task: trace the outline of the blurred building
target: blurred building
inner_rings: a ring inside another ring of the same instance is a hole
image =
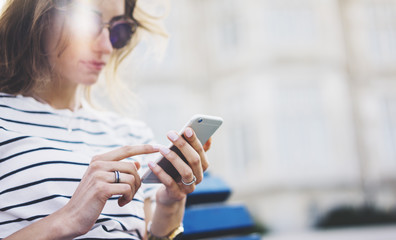
[[[165,133],[170,129],[178,129],[196,112],[223,116],[225,125],[215,134],[212,150],[208,153],[211,163],[211,172],[221,176],[234,188],[233,200],[245,202],[257,219],[263,222],[273,231],[295,231],[311,227],[319,217],[335,206],[368,203],[388,209],[396,206],[396,0],[212,0],[172,0],[172,8],[167,24],[171,36],[167,53],[162,63],[149,62],[139,65],[137,88],[142,105],[142,117],[150,123],[161,142],[166,144]]]
[[[162,62],[149,61],[144,57],[145,43],[138,47],[136,55],[143,57],[142,61],[127,63],[124,78],[131,78],[130,67],[139,70],[130,80],[136,89],[141,108],[140,116],[152,126],[160,143],[168,144],[164,134],[170,129],[179,129],[195,112],[222,116],[226,122],[215,135],[212,148],[208,154],[211,162],[211,172],[223,177],[234,189],[233,200],[246,203],[255,217],[274,231],[296,231],[309,228],[326,212],[336,206],[369,203],[384,209],[396,208],[396,0],[172,0],[172,9],[166,24],[171,36],[168,49]]]

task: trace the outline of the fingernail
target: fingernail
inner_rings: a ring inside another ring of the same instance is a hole
[[[154,168],[158,165],[154,162],[149,162],[148,164],[150,168]]]
[[[167,135],[172,141],[176,141],[177,140],[179,136],[178,135],[175,131],[170,131],[170,133],[169,131]]]
[[[165,147],[161,147],[160,149],[161,153],[165,154],[166,155],[170,153],[170,149]]]
[[[193,134],[192,130],[189,128],[188,127],[185,131],[185,133],[186,137],[190,138]]]

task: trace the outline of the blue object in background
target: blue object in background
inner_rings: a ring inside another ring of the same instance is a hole
[[[185,237],[194,239],[202,237],[210,237],[245,233],[250,231],[255,226],[246,207],[241,205],[234,206],[222,205],[213,205],[207,206],[196,206],[187,208],[184,217],[183,223],[185,231]]]
[[[196,188],[194,192],[188,195],[187,202],[187,206],[183,221],[185,231],[183,235],[183,239],[206,239],[229,240],[260,240],[260,235],[254,233],[255,229],[255,224],[247,209],[244,205],[230,205],[225,203],[231,194],[231,188],[221,179],[206,173],[204,179]]]
[[[195,191],[188,195],[187,201],[187,205],[199,204],[208,203],[223,202],[227,200],[231,194],[231,189],[221,178],[213,176],[207,173],[205,173],[204,179],[201,183],[197,185]]]

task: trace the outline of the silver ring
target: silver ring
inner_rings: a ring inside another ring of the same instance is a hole
[[[120,172],[118,171],[114,171],[115,177],[115,181],[113,182],[118,183],[120,182]]]
[[[181,181],[184,185],[189,186],[195,183],[196,182],[196,178],[194,174],[193,176],[193,180],[191,182],[187,183],[183,181],[183,177],[181,180]]]

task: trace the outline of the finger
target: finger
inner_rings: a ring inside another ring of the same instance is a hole
[[[190,193],[194,191],[195,187],[195,185],[186,186],[188,190],[185,192],[181,191],[179,186],[172,177],[167,174],[160,166],[153,162],[150,162],[148,165],[151,170],[158,178],[164,185],[172,195],[172,196],[178,200],[182,200],[185,196],[186,193]]]
[[[140,180],[136,179],[134,175],[120,173],[120,181],[119,183],[115,183],[112,185],[125,184],[129,185],[130,189],[130,190],[123,194],[118,200],[119,205],[122,206],[123,206],[130,202],[133,198],[137,190],[139,189],[140,185]]]
[[[109,186],[109,193],[112,195],[121,195],[123,196],[119,198],[118,201],[119,206],[123,206],[130,202],[132,200],[135,193],[135,189],[131,187],[131,185],[124,183],[119,183],[117,184],[112,184],[110,188]]]
[[[127,176],[125,183],[133,184],[135,189],[139,189],[141,185],[141,181],[140,177],[138,173],[138,169],[136,168],[136,164],[133,162],[101,162],[108,166],[106,166],[108,172],[112,172],[114,176],[114,180],[115,178],[115,171],[119,171],[120,172],[119,176],[121,181],[119,182],[124,182],[121,180],[125,180],[121,177],[123,176]]]
[[[121,206],[123,206],[131,201],[136,192],[139,188],[141,184],[140,182],[140,178],[137,179],[134,175],[119,172],[118,174],[115,172],[107,172],[106,175],[106,181],[111,184],[111,187],[117,187],[117,185],[128,185],[129,187],[129,191],[125,191],[119,195],[123,195],[118,199],[120,207]]]
[[[111,161],[96,161],[90,163],[90,167],[93,172],[98,171],[111,172],[118,171],[123,173],[127,173],[133,175],[137,178],[139,176],[138,171],[139,166],[140,168],[140,164],[138,162],[124,161],[115,162]]]
[[[158,148],[152,145],[146,144],[142,145],[126,146],[124,146],[111,151],[103,154],[97,155],[92,158],[92,161],[119,161],[126,158],[133,156],[144,154],[148,154],[158,152]]]
[[[191,182],[194,178],[195,173],[194,173],[192,168],[181,159],[175,152],[170,150],[170,149],[165,147],[161,147],[160,149],[160,153],[174,166],[180,175],[184,182]]]
[[[170,131],[167,136],[168,136],[169,140],[171,140],[175,146],[179,149],[186,159],[192,170],[194,175],[196,176],[197,180],[198,183],[202,181],[203,177],[203,170],[201,162],[201,158],[199,154],[197,152],[184,138],[180,136],[174,131]],[[184,181],[192,180],[192,174],[191,177],[187,178],[183,177]],[[171,158],[175,155],[171,154]],[[180,175],[182,172],[179,171]],[[202,150],[202,145],[201,148]]]
[[[198,138],[197,138],[195,133],[192,128],[189,127],[185,129],[184,135],[185,137],[188,142],[195,150],[199,155],[201,160],[201,163],[203,171],[207,171],[206,170],[209,166],[205,151],[201,143]],[[211,143],[211,137],[207,142]]]
[[[107,172],[102,175],[103,177],[102,176],[103,181],[113,184],[127,184],[131,185],[131,188],[136,189],[138,189],[139,185],[140,184],[136,183],[140,181],[140,178],[136,178],[135,175],[124,173],[115,171],[113,172]]]
[[[140,177],[138,173],[138,167],[140,167],[140,163],[136,162],[116,162],[116,164],[113,164],[114,168],[115,169],[111,171],[120,171],[122,175],[123,174],[128,174],[133,176],[134,178],[135,189],[139,189],[141,185],[141,181]],[[109,162],[112,163],[114,162]]]

